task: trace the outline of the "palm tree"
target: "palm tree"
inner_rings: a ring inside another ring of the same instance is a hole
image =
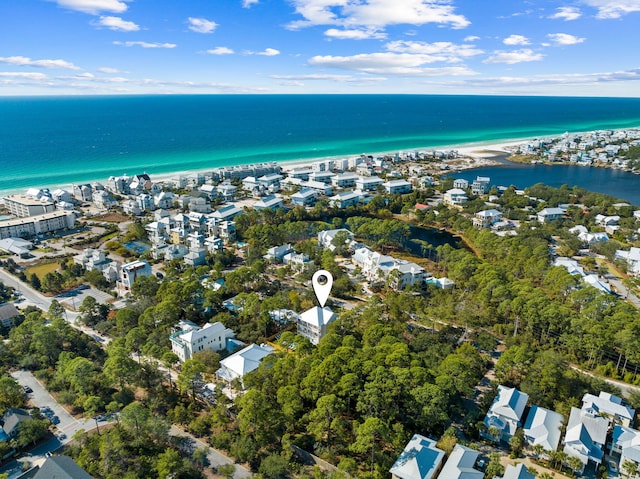
[[[623,469],[626,473],[626,477],[635,477],[636,475],[639,471],[639,467],[637,463],[633,461],[627,460],[625,460],[622,465],[622,471]]]
[[[584,466],[584,465],[580,459],[574,456],[570,456],[567,460],[567,463],[576,476],[583,470]]]

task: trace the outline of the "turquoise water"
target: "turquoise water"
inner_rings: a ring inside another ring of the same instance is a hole
[[[105,179],[112,175],[147,173],[157,174],[267,161],[278,161],[393,151],[560,134],[566,131],[572,132],[640,126],[640,99],[600,98],[451,96],[434,95],[178,95],[174,96],[66,97],[0,98],[0,191],[19,190],[32,186],[47,186]]]

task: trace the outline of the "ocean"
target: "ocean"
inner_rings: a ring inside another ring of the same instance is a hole
[[[267,161],[283,161],[419,149],[554,135],[565,133],[640,126],[640,99],[612,98],[409,95],[175,95],[165,96],[45,97],[0,97],[0,192],[17,191],[27,188],[60,185],[97,180],[102,181],[113,175],[148,173],[153,175]]]

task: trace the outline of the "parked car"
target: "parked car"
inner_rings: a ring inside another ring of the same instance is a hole
[[[31,388],[28,386],[23,386],[24,391],[28,394],[29,394],[33,392],[32,388]]]

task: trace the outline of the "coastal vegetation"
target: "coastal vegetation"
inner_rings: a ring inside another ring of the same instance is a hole
[[[154,275],[137,279],[125,306],[115,311],[88,298],[79,306],[80,322],[111,339],[105,347],[63,321],[64,309],[55,300],[47,312],[28,307],[0,349],[3,368],[29,369],[75,414],[93,417],[97,414],[119,412],[117,422],[98,434],[80,434],[68,452],[90,473],[98,477],[165,477],[171,470],[178,477],[203,477],[194,449],[167,434],[170,422],[184,428],[266,477],[311,477],[295,460],[297,447],[336,465],[340,471],[362,478],[383,478],[413,433],[446,437],[450,447],[458,441],[472,446],[480,440],[481,420],[493,397],[492,389],[481,393],[477,385],[494,366],[491,356],[500,342],[503,352],[494,369],[499,383],[520,388],[536,403],[566,415],[586,391],[618,391],[602,381],[582,374],[571,366],[638,383],[640,317],[632,304],[582,284],[562,267],[552,266],[552,249],[571,257],[584,247],[567,229],[577,223],[596,228],[596,214],[619,214],[621,227],[612,239],[592,248],[603,257],[585,257],[581,264],[590,271],[615,262],[613,255],[620,245],[638,245],[631,207],[617,205],[617,199],[576,188],[534,185],[522,195],[508,187],[496,201],[510,220],[523,221],[516,236],[502,236],[472,227],[472,215],[485,208],[483,200],[472,197],[462,210],[444,205],[416,212],[415,203],[427,203],[437,192],[431,189],[400,196],[378,196],[365,206],[338,209],[321,202],[311,209],[247,211],[236,218],[237,232],[246,247],[208,256],[206,265],[190,268],[177,261],[165,264],[163,280]],[[343,246],[330,251],[317,248],[318,231],[347,227],[358,240],[383,253],[395,252],[411,259],[412,227],[445,229],[463,237],[469,248],[460,247],[457,240],[435,246],[424,240],[419,255],[429,270],[455,281],[456,288],[444,291],[431,285],[400,292],[383,283],[370,298],[359,293],[355,281],[339,266],[351,253]],[[177,364],[168,339],[173,327],[180,321],[220,321],[246,343],[272,341],[277,351],[243,381],[246,392],[232,401],[219,393],[215,403],[205,402],[196,395],[198,383],[212,381],[222,355],[201,353],[182,365],[176,380],[166,378],[157,367]],[[268,313],[276,309],[306,310],[315,304],[308,283],[314,270],[327,268],[335,277],[333,296],[350,302],[317,347],[275,322]],[[56,272],[24,275],[38,290],[57,292],[81,279],[99,282],[65,260]],[[267,264],[263,258],[269,248],[287,243],[310,257],[310,268],[297,273],[288,266]],[[526,221],[540,206],[542,200],[546,206],[569,205],[564,219],[541,224]],[[9,387],[0,390],[0,405],[18,404]],[[135,222],[124,240],[144,239],[144,229]],[[218,291],[203,285],[203,279],[226,280]],[[223,301],[233,298],[243,309],[233,312],[224,308]]]

